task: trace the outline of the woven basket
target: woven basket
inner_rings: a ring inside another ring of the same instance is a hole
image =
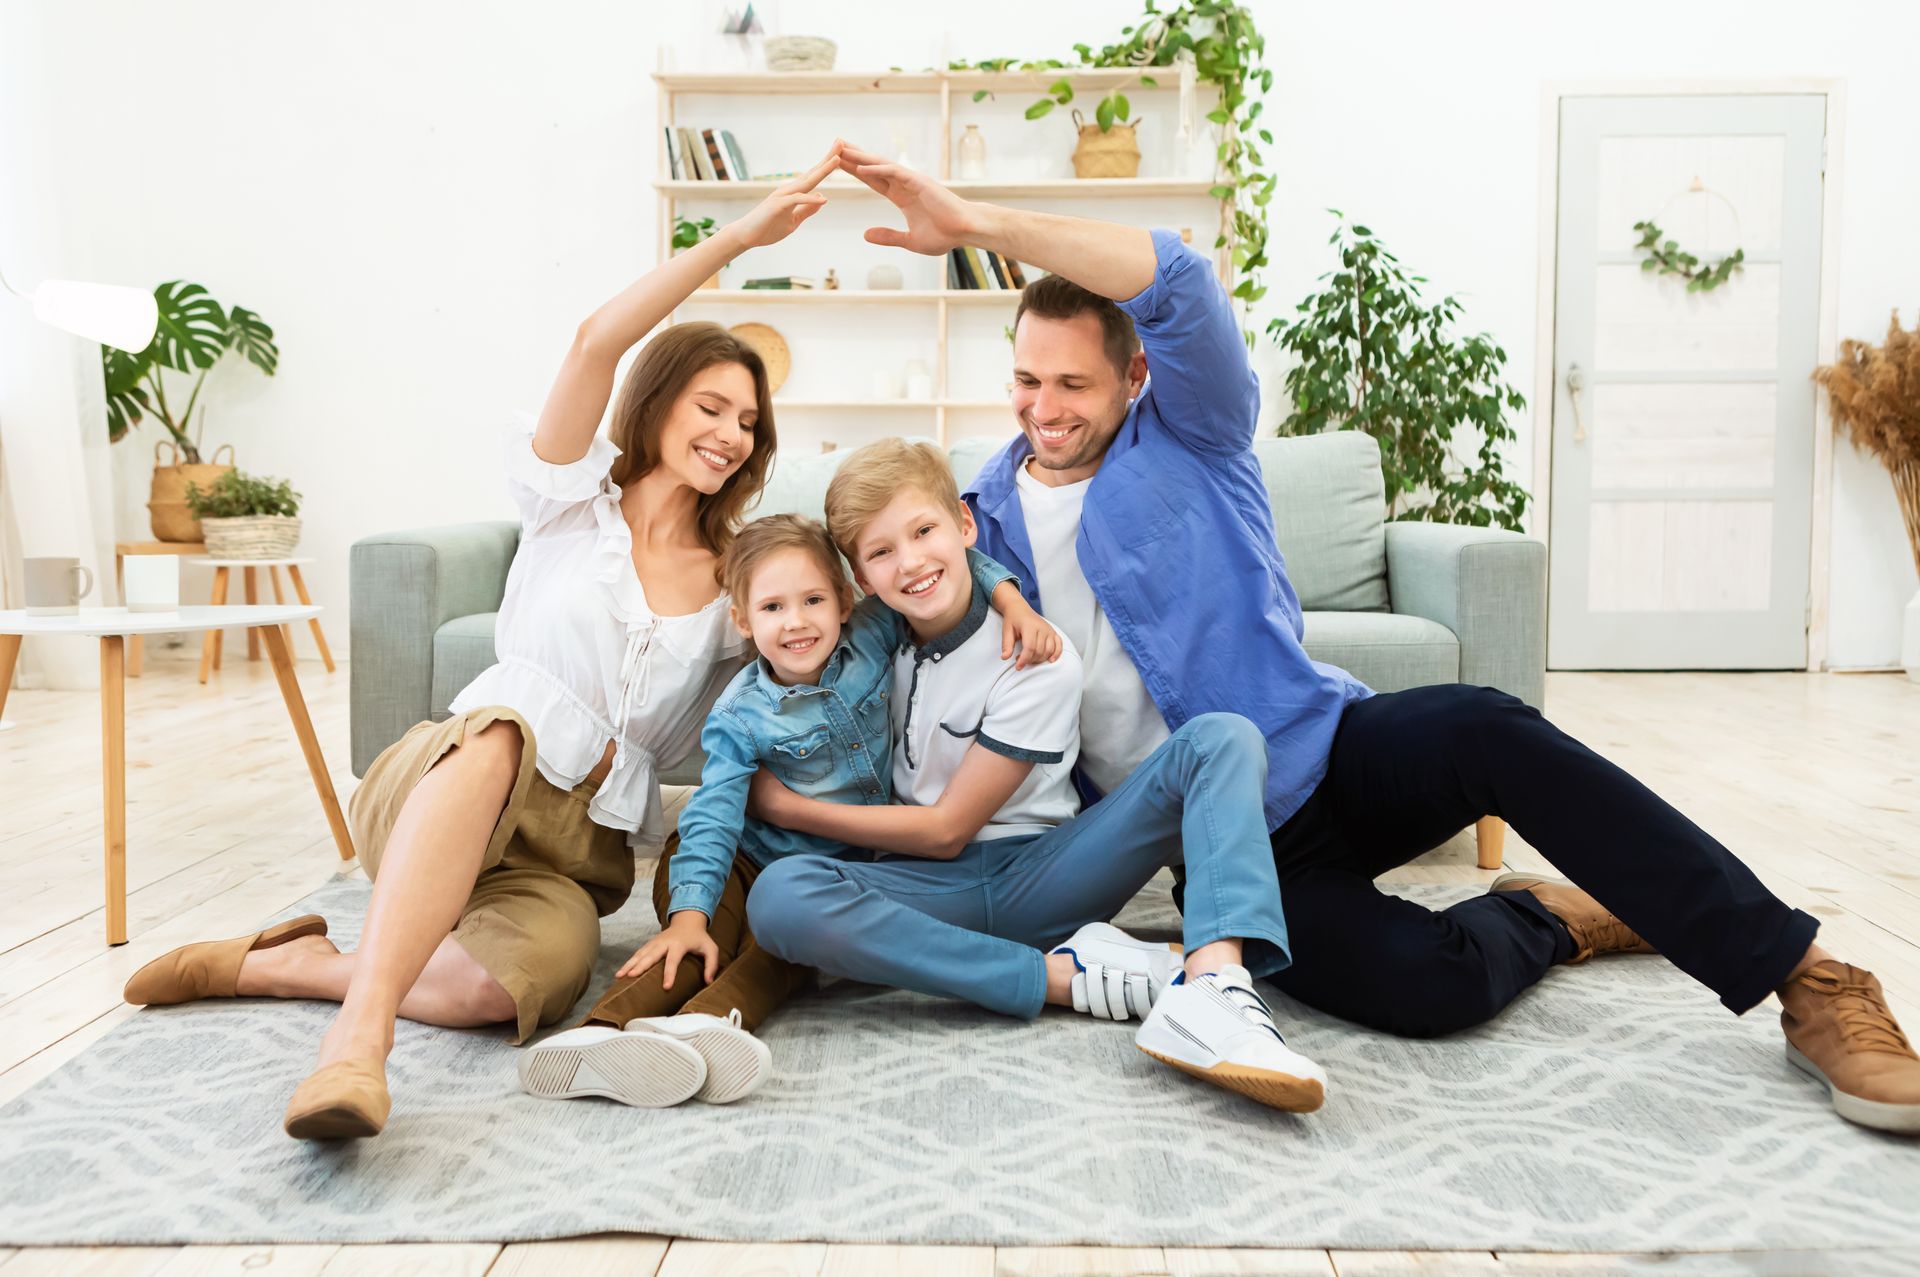
[[[149,505],[151,530],[157,541],[175,543],[195,543],[203,540],[200,523],[194,517],[186,498],[188,483],[197,484],[204,492],[223,474],[233,469],[232,445],[224,445],[213,454],[216,459],[223,453],[228,454],[229,462],[182,464],[179,449],[170,440],[162,440],[156,446]],[[172,462],[163,463],[160,456],[163,449],[172,452]]]
[[[1077,108],[1072,114],[1078,133],[1078,143],[1072,157],[1076,175],[1080,178],[1132,178],[1138,175],[1140,157],[1134,123],[1116,123],[1103,132],[1097,124],[1087,125]]]
[[[299,543],[302,521],[296,516],[260,515],[224,518],[204,518],[199,522],[204,532],[208,556],[217,559],[269,559],[290,557]]]
[[[837,50],[835,42],[823,38],[803,36],[771,36],[765,40],[765,51],[768,70],[776,72],[805,71],[828,71],[833,67]]]

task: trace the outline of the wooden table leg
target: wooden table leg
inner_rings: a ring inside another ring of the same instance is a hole
[[[342,859],[351,861],[355,856],[352,841],[297,682],[290,650],[280,626],[259,627],[289,714]]]
[[[1503,862],[1504,840],[1507,828],[1504,820],[1495,816],[1484,816],[1477,821],[1475,828],[1479,868],[1483,870],[1499,869]]]
[[[0,717],[4,717],[4,710],[11,687],[22,639],[22,635],[0,634]]]
[[[268,569],[275,602],[279,604],[284,604],[285,600],[278,567],[274,566]],[[282,625],[282,630],[287,639],[289,651],[293,650],[291,625]]]
[[[245,602],[249,605],[255,605],[258,601],[256,570],[253,566],[244,568],[244,592]],[[250,627],[246,632],[249,661],[258,661],[260,657],[260,641],[257,631]]]
[[[202,684],[206,684],[211,669],[217,668],[221,642],[221,630],[217,627],[212,627],[204,635],[199,680]],[[229,568],[219,566],[215,571],[210,602],[212,606],[223,606],[226,601]]]
[[[335,665],[318,618],[310,618],[310,626],[326,669],[330,673],[335,672]],[[288,565],[288,573],[301,604],[311,605],[311,600],[297,565]]]
[[[101,691],[103,747],[103,814],[105,862],[105,925],[108,945],[126,944],[126,824],[124,690],[124,637],[116,635],[101,636]]]
[[[143,644],[143,636],[135,635],[129,637],[127,650],[126,673],[128,677],[140,677],[142,672]],[[116,585],[121,606],[126,606],[126,597],[124,583],[124,554],[116,553]]]

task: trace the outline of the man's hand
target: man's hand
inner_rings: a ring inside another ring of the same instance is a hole
[[[707,917],[697,910],[680,910],[671,915],[667,928],[649,940],[617,970],[616,978],[625,979],[640,975],[664,960],[662,987],[670,990],[682,960],[689,956],[697,956],[703,960],[704,983],[711,983],[718,973],[719,953],[717,945],[708,932]]]
[[[941,256],[954,247],[970,242],[972,205],[922,173],[893,163],[843,141],[835,141],[840,150],[838,166],[893,203],[907,219],[906,231],[885,227],[871,227],[864,233],[867,241],[881,246],[899,247],[930,256]]]

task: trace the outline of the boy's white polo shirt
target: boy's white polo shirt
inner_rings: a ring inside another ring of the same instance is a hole
[[[898,803],[928,806],[936,804],[974,744],[1008,757],[1034,763],[1030,774],[973,839],[977,841],[1041,833],[1076,816],[1080,802],[1070,775],[1078,753],[1082,666],[1078,655],[1064,637],[1060,659],[1016,671],[1012,659],[1001,659],[1002,619],[976,586],[968,613],[954,629],[924,645],[904,644],[895,655],[893,792]]]

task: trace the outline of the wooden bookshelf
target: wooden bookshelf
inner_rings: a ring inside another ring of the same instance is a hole
[[[684,125],[678,112],[684,96],[917,95],[937,99],[940,146],[931,173],[959,195],[1002,202],[1147,198],[1189,200],[1213,213],[1219,226],[1231,218],[1231,202],[1214,197],[1212,180],[1162,178],[1008,181],[960,181],[953,178],[956,94],[963,109],[976,92],[1039,95],[1063,77],[1080,93],[1099,95],[1119,88],[1135,100],[1137,116],[1167,116],[1148,105],[1177,93],[1179,72],[1170,68],[1063,68],[1054,70],[992,72],[924,70],[712,73],[662,72],[654,76],[659,108],[655,136],[660,261],[670,254],[671,230],[682,200],[758,201],[773,190],[777,182],[672,180],[663,130]],[[818,307],[821,313],[807,322],[815,330],[855,307],[929,307],[935,312],[934,398],[923,400],[775,400],[781,409],[803,412],[862,412],[885,409],[933,413],[935,438],[949,443],[948,414],[1008,408],[1006,400],[965,394],[950,384],[950,310],[1004,307],[1010,316],[1019,296],[1015,290],[902,289],[762,290],[715,288],[698,290],[680,309],[697,311],[717,307]],[[862,184],[836,175],[820,187],[835,197],[880,198]],[[1216,267],[1230,288],[1232,271],[1224,254],[1216,254]],[[1143,74],[1158,81],[1152,89],[1140,84]]]

